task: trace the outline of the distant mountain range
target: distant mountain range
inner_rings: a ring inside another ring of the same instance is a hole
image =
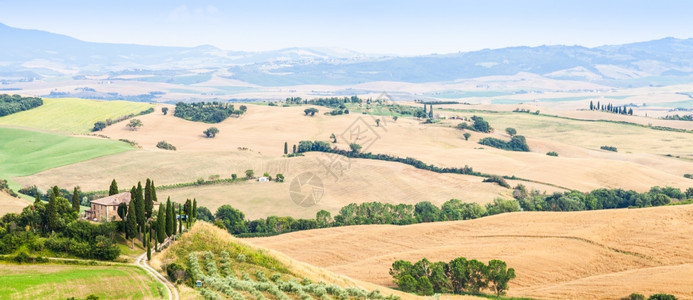
[[[652,41],[590,48],[574,46],[515,47],[440,55],[405,57],[368,55],[348,50],[324,48],[293,48],[261,52],[225,51],[212,46],[184,47],[167,47],[85,42],[68,36],[35,30],[19,29],[0,24],[0,34],[5,45],[0,48],[0,80],[8,81],[37,79],[58,76],[111,75],[148,75],[149,81],[170,81],[179,76],[191,76],[189,70],[204,69],[208,71],[195,73],[198,79],[188,83],[197,83],[213,74],[262,86],[282,86],[302,84],[354,84],[377,81],[396,81],[416,83],[445,82],[494,75],[513,75],[523,71],[554,79],[585,81],[614,86],[658,84],[689,82],[693,79],[693,39],[666,38]]]

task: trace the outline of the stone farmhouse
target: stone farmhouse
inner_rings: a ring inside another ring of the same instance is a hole
[[[85,210],[85,219],[93,221],[101,222],[106,221],[120,221],[121,219],[117,213],[118,204],[123,203],[129,205],[131,198],[130,192],[124,192],[117,194],[113,195],[103,198],[92,200],[90,209]]]

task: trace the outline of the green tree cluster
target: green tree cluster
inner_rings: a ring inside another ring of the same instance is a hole
[[[43,100],[39,98],[33,97],[24,97],[17,95],[0,94],[0,117],[23,111],[27,110],[43,105]]]
[[[226,103],[221,103],[214,101],[216,102],[204,102],[190,103],[178,102],[175,109],[174,116],[188,120],[209,123],[219,123],[231,116],[239,116],[246,112],[247,108],[243,109],[235,110],[234,105]]]
[[[469,260],[463,257],[459,257],[447,262],[431,262],[424,258],[414,264],[408,261],[400,260],[394,262],[389,272],[400,289],[405,292],[415,293],[421,295],[431,295],[435,293],[478,294],[485,289],[489,289],[497,296],[504,294],[508,289],[508,282],[516,277],[514,268],[507,268],[506,263],[500,260],[491,260],[487,265],[475,259]]]

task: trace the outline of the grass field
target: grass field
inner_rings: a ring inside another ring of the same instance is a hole
[[[54,264],[24,265],[0,264],[0,279],[3,283],[0,287],[0,299],[65,299],[71,297],[83,299],[92,293],[102,299],[163,299],[164,287],[145,272],[145,271],[134,266],[78,266]]]
[[[693,205],[578,212],[525,212],[505,214],[468,221],[430,223],[404,226],[374,225],[313,230],[286,234],[273,237],[246,239],[249,243],[279,251],[295,259],[358,279],[392,287],[392,279],[388,271],[394,261],[400,259],[417,261],[425,257],[431,261],[447,261],[460,256],[477,259],[486,262],[492,259],[501,259],[516,270],[517,278],[510,282],[509,295],[545,299],[617,299],[636,292],[648,295],[656,293],[671,293],[682,299],[693,299],[693,244],[689,241],[693,233]]]
[[[95,122],[109,119],[114,119],[118,117],[131,114],[135,114],[154,106],[153,104],[124,101],[112,101],[90,100],[70,98],[59,98],[57,99],[45,98],[42,106],[26,111],[6,116],[0,118],[0,126],[3,125],[38,129],[43,130],[78,134],[90,132]]]
[[[41,171],[98,157],[132,150],[133,147],[125,143],[103,139],[71,137],[54,134],[44,133],[25,130],[0,127],[0,178],[11,180],[12,177],[30,175]],[[17,186],[11,184],[15,190]]]

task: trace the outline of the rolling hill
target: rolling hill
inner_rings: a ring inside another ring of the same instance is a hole
[[[690,240],[693,230],[693,205],[583,212],[510,213],[468,221],[445,222],[400,226],[375,225],[331,228],[291,233],[273,237],[246,239],[249,243],[279,251],[295,259],[361,280],[392,287],[392,278],[387,273],[393,261],[400,259],[416,261],[425,257],[432,261],[448,261],[459,256],[487,261],[491,259],[502,259],[516,270],[517,278],[510,282],[509,295],[545,299],[611,299],[623,297],[635,292],[647,295],[662,292],[676,295],[682,299],[693,297],[693,246]]]

